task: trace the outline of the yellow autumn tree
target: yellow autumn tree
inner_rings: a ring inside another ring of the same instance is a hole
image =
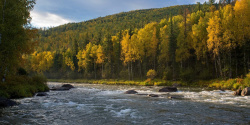
[[[236,24],[237,40],[242,47],[246,42],[246,41],[250,39],[250,1],[248,0],[237,0],[234,8],[235,12],[235,20]]]
[[[207,42],[208,50],[212,52],[214,56],[214,60],[216,60],[218,65],[218,70],[221,77],[222,75],[221,58],[220,51],[221,53],[223,45],[222,42],[222,33],[223,35],[222,28],[220,14],[219,10],[215,11],[212,17],[212,18],[209,19],[207,31],[208,33],[208,38]]]
[[[177,43],[176,56],[176,60],[177,62],[181,62],[182,65],[182,62],[186,60],[191,56],[190,51],[189,51],[191,47],[190,42],[191,44],[191,39],[187,39],[189,38],[189,35],[187,31],[185,30],[188,29],[189,29],[190,20],[190,16],[187,16],[186,20],[182,19],[184,20],[180,23],[179,22],[178,28],[179,26],[180,31],[177,38]]]
[[[194,48],[196,56],[198,60],[202,60],[203,64],[207,58],[208,51],[207,46],[208,33],[207,32],[208,22],[210,18],[211,14],[212,13],[206,13],[206,15],[203,19],[202,16],[199,20],[199,23],[198,24],[194,24],[192,27],[192,32],[191,36],[193,41],[192,42],[192,48]]]
[[[250,46],[249,41],[250,43],[250,0],[237,0],[234,8],[235,12],[235,20],[236,26],[235,31],[237,32],[236,37],[236,39],[240,46],[243,47],[243,54],[244,56],[242,61],[243,61],[244,68],[244,72],[246,75],[249,71],[248,70],[249,66],[248,68],[247,64],[248,66],[250,62],[248,58],[250,57],[250,51],[246,48],[249,48]]]
[[[86,51],[84,50],[79,50],[78,54],[77,55],[77,59],[79,60],[78,63],[78,69],[79,67],[78,71],[80,71],[85,68],[87,64],[86,63],[85,59],[86,55]]]
[[[96,50],[97,52],[97,58],[96,63],[99,64],[103,64],[104,62],[105,57],[103,47],[100,45],[98,45],[98,49]]]
[[[65,63],[69,68],[70,66],[70,68],[73,72],[75,69],[75,67],[73,61],[73,54],[70,48],[68,49],[67,50],[64,54],[63,53]]]
[[[86,45],[86,49],[84,50],[80,50],[77,55],[77,59],[79,60],[78,63],[78,67],[79,67],[78,71],[81,71],[83,69],[87,69],[91,62],[91,56],[90,58],[91,50],[93,45],[90,41],[90,43]]]
[[[138,31],[138,42],[143,46],[140,48],[144,50],[144,54],[143,55],[147,58],[148,58],[149,61],[151,65],[155,67],[156,60],[155,55],[156,57],[156,53],[158,48],[159,40],[157,32],[158,28],[158,23],[154,22],[147,24],[146,26]]]
[[[159,46],[160,55],[159,56],[159,63],[161,64],[165,64],[169,61],[170,57],[169,52],[169,37],[167,33],[167,31],[168,33],[167,28],[168,30],[167,25],[166,25],[160,29],[160,34],[161,42]]]
[[[49,70],[50,66],[51,68],[53,64],[54,54],[52,52],[48,51],[40,52],[40,53],[35,51],[31,56],[31,64],[32,70],[37,72],[40,73],[44,71]]]
[[[235,23],[236,25],[234,18],[233,6],[230,4],[229,4],[224,7],[223,6],[222,13],[222,22],[223,37],[222,35],[223,41],[222,39],[223,45],[223,49],[225,53],[224,60],[229,60],[228,66],[227,64],[226,66],[224,62],[224,67],[223,72],[224,70],[224,75],[229,77],[230,79],[232,76],[232,50],[236,48],[237,45],[236,40]]]

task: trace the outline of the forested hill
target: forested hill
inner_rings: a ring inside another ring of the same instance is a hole
[[[35,51],[27,60],[32,65],[27,69],[38,72],[42,72],[50,78],[83,78],[94,79],[106,78],[104,79],[115,78],[131,79],[138,78],[145,78],[149,71],[156,72],[158,78],[178,80],[211,79],[216,78],[229,78],[245,76],[250,68],[250,46],[249,42],[250,36],[250,4],[248,0],[233,1],[229,0],[219,4],[215,4],[214,0],[210,0],[208,4],[204,4],[177,6],[159,9],[139,10],[104,17],[80,23],[73,23],[46,30],[40,30],[39,44]]]
[[[162,8],[153,9],[135,10],[128,12],[122,12],[117,14],[111,15],[109,15],[105,17],[101,17],[83,22],[75,23],[71,23],[52,28],[49,28],[51,29],[45,31],[41,31],[42,35],[46,37],[51,35],[56,32],[58,33],[67,31],[72,30],[76,30],[82,32],[89,32],[89,34],[98,34],[99,31],[105,31],[109,30],[112,31],[112,35],[122,30],[132,28],[140,28],[144,27],[144,25],[149,23],[152,22],[159,22],[161,19],[169,17],[171,12],[173,15],[177,15],[183,12],[181,11],[187,8],[190,12],[196,11],[196,5],[177,5],[179,6],[174,6]]]

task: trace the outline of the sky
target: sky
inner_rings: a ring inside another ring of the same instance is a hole
[[[155,8],[159,8],[177,5],[192,4],[199,2],[203,3],[207,0],[36,0],[36,4],[34,8],[31,12],[32,21],[31,22],[32,26],[39,28],[42,27],[53,27],[69,23],[76,22],[80,22],[85,21],[96,18],[114,14],[122,12],[127,12],[133,10],[144,9]]]

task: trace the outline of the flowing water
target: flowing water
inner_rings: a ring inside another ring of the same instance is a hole
[[[0,124],[17,124],[66,125],[129,125],[133,124],[140,125],[154,125],[189,124],[193,125],[196,124],[213,124],[217,125],[228,124],[250,124],[250,97],[238,97],[232,96],[233,91],[210,91],[199,88],[179,88],[178,92],[174,93],[162,93],[156,92],[162,87],[130,86],[103,85],[83,84],[74,84],[77,88],[72,89],[69,91],[64,91],[58,92],[54,91],[48,92],[48,96],[44,97],[35,97],[16,100],[21,103],[20,105],[4,109],[0,109]],[[136,95],[127,95],[123,94],[126,90],[130,90],[133,89],[140,93]],[[158,98],[148,97],[147,94],[156,94],[160,96]],[[63,83],[48,83],[49,86],[59,86]]]

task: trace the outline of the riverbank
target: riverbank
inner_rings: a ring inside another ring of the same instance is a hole
[[[78,79],[48,79],[49,82],[56,82],[73,83],[84,83],[97,84],[114,85],[128,85],[145,86],[172,86],[174,84],[182,85],[183,86],[187,85],[187,83],[179,81],[169,81],[157,79],[155,80],[144,80],[146,81],[140,80],[134,80],[130,81],[126,80],[110,79],[94,80]]]
[[[134,80],[130,81],[126,80],[108,79],[96,80],[78,79],[48,79],[49,82],[54,82],[71,83],[84,83],[97,84],[114,85],[127,85],[144,86],[173,86],[173,85],[177,86],[181,86],[200,87],[207,87],[212,83],[216,80],[204,81],[199,81],[191,83],[186,82],[182,81],[170,81],[158,79],[152,80],[144,80],[146,81],[140,80]]]
[[[243,88],[248,87],[250,87],[250,74],[249,74],[244,78],[238,78],[225,80],[221,79],[204,80],[200,80],[192,82],[178,81],[168,81],[159,79],[151,80],[144,80],[146,81],[140,80],[136,80],[130,81],[126,80],[108,79],[96,80],[76,79],[48,79],[48,81],[53,82],[73,83],[84,83],[97,84],[116,85],[127,85],[146,86],[170,86],[175,85],[187,87],[206,87],[215,89],[228,90],[236,90],[241,87]]]
[[[42,92],[49,91],[49,89],[46,83],[47,83],[47,79],[45,77],[36,75],[37,76],[32,76],[32,77],[24,75],[22,77],[22,75],[20,76],[15,76],[7,77],[5,82],[0,81],[0,97],[2,97],[10,99],[13,99],[22,98],[35,96],[33,95],[38,92]]]

